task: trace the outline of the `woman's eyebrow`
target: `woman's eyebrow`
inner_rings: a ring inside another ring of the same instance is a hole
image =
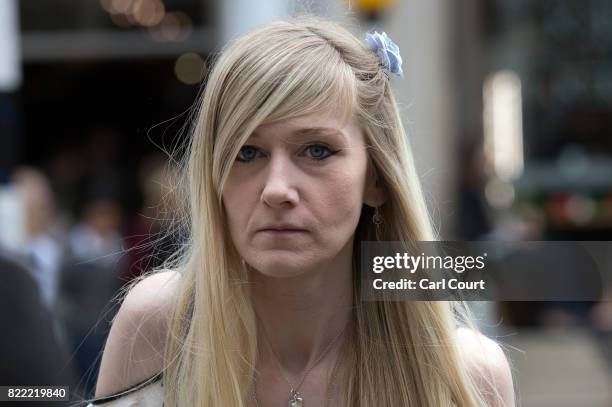
[[[335,135],[339,134],[344,136],[344,133],[340,129],[324,127],[306,127],[304,128],[300,128],[293,131],[292,134],[301,136],[306,135],[320,134],[329,135]]]
[[[292,130],[290,134],[293,136],[300,137],[314,135],[327,135],[331,136],[336,135],[340,135],[346,138],[345,133],[341,130],[336,128],[324,127],[303,127]],[[252,133],[252,137],[258,138],[261,136],[255,131]]]

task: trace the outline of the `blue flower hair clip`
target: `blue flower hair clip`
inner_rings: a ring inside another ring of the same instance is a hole
[[[369,48],[377,54],[383,66],[393,73],[403,78],[403,72],[401,68],[402,60],[398,46],[389,38],[385,32],[379,33],[375,31],[373,33],[368,32],[365,39]]]

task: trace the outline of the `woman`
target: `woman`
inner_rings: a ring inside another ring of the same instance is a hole
[[[174,270],[155,274],[141,281],[129,292],[113,325],[103,357],[97,390],[98,404],[127,402],[141,396],[145,405],[180,406],[452,406],[514,406],[511,374],[504,354],[496,343],[466,328],[458,329],[461,306],[447,302],[364,302],[360,301],[359,248],[363,240],[414,241],[435,239],[388,77],[389,73],[401,74],[401,57],[393,42],[375,32],[365,44],[336,23],[305,16],[294,21],[269,23],[241,37],[224,50],[210,73],[198,110],[186,168],[190,214],[190,241]]]

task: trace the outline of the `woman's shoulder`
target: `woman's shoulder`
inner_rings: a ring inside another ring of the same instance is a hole
[[[499,344],[481,333],[465,327],[457,328],[457,341],[461,354],[465,361],[470,373],[485,396],[489,397],[489,406],[510,407],[515,405],[514,396],[514,390],[511,370],[507,357]],[[496,398],[491,395],[497,391],[503,400],[503,404]]]
[[[489,365],[486,367],[501,366],[499,365],[508,366],[507,359],[502,349],[498,343],[477,331],[466,327],[461,327],[456,330],[457,340],[463,355],[467,357],[467,361],[471,363],[477,363],[481,365]]]
[[[132,287],[125,297],[112,325],[105,347],[101,363],[96,390],[96,397],[114,394],[144,382],[159,373],[163,367],[163,358],[168,325],[172,308],[176,283],[179,279],[179,273],[175,271],[165,271],[152,274],[142,279]]]

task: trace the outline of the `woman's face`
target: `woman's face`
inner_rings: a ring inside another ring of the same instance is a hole
[[[223,202],[227,215],[231,237],[240,255],[249,265],[265,275],[276,277],[290,277],[338,263],[340,257],[351,256],[353,235],[359,219],[363,202],[371,204],[375,192],[371,182],[366,182],[367,158],[363,133],[354,121],[344,125],[333,113],[303,116],[289,120],[261,125],[242,147],[231,169],[223,194]]]

